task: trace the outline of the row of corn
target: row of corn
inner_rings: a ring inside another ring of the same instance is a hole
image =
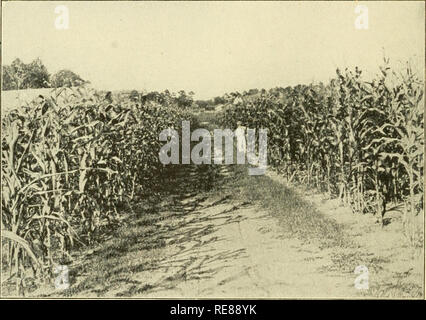
[[[9,271],[2,281],[12,281],[20,294],[30,282],[44,281],[50,277],[54,265],[65,263],[71,259],[71,250],[78,245],[89,245],[101,241],[104,234],[119,222],[122,209],[143,194],[148,194],[164,173],[164,166],[159,162],[158,155],[162,143],[158,138],[160,130],[171,127],[178,129],[182,119],[189,119],[188,113],[174,106],[149,102],[142,104],[138,100],[103,94],[83,87],[75,89],[57,89],[48,97],[39,96],[36,100],[2,115],[2,228],[3,270]]]
[[[268,128],[268,162],[284,174],[289,182],[300,182],[317,188],[351,206],[354,212],[376,214],[379,222],[384,223],[383,216],[391,206],[400,208],[404,215],[405,233],[410,242],[414,242],[416,226],[412,220],[423,210],[424,194],[423,166],[424,162],[424,81],[414,74],[409,64],[398,71],[393,71],[387,59],[373,80],[369,81],[364,80],[360,69],[342,71],[338,70],[336,77],[326,84],[321,83],[283,88],[276,88],[258,95],[247,95],[243,97],[244,102],[227,109],[223,116],[224,126],[235,127],[240,124],[250,128]]]

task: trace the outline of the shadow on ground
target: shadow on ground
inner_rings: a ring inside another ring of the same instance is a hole
[[[202,249],[213,242],[218,242],[222,240],[213,235],[221,226],[246,219],[241,215],[232,214],[236,210],[249,204],[247,203],[230,203],[232,199],[231,190],[227,193],[224,189],[229,175],[229,166],[203,166],[185,165],[172,168],[163,192],[165,196],[157,202],[142,202],[133,208],[134,214],[128,218],[124,226],[120,227],[107,242],[98,248],[88,252],[70,267],[70,288],[60,294],[67,296],[132,296],[144,293],[152,293],[159,290],[172,289],[183,280],[203,280],[213,278],[217,272],[227,267],[227,263],[245,254],[244,250],[230,250],[213,254]],[[215,189],[222,189],[219,198],[211,196]],[[209,210],[208,214],[202,214],[201,210],[205,211]]]

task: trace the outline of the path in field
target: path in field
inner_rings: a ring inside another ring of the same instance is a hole
[[[279,219],[289,208],[277,208],[276,212],[269,212],[261,208],[259,202],[244,198],[234,186],[240,184],[233,166],[189,166],[181,166],[169,176],[166,184],[172,192],[160,203],[158,212],[153,213],[135,208],[136,213],[124,228],[125,232],[120,232],[93,252],[93,256],[85,259],[81,269],[71,266],[71,291],[66,295],[78,297],[100,297],[193,298],[298,298],[387,296],[394,297],[418,297],[422,295],[424,267],[422,255],[414,259],[405,245],[399,222],[382,229],[369,220],[369,216],[356,216],[330,201],[322,201],[318,195],[301,192],[298,196],[300,203],[306,200],[313,202],[309,214],[327,216],[341,226],[344,238],[351,240],[351,244],[320,247],[320,241],[314,237],[303,242],[288,233]],[[354,281],[357,276],[353,271],[357,265],[368,265],[372,291],[365,292],[355,289]],[[279,176],[268,171],[267,176],[284,187]],[[297,225],[303,228],[303,221]]]
[[[178,202],[181,207],[181,215],[172,225],[168,219],[157,224],[158,235],[164,236],[166,253],[162,255],[161,262],[153,268],[132,274],[128,284],[103,293],[104,296],[163,297],[323,297],[353,296],[358,294],[353,286],[354,275],[325,272],[323,268],[332,263],[324,250],[320,251],[315,245],[303,244],[297,240],[288,238],[282,232],[275,219],[266,212],[247,202],[237,202],[232,198],[234,190],[222,190],[221,196],[207,196],[202,193],[197,195],[189,194]],[[226,166],[222,166],[219,173],[224,176],[232,174]],[[198,177],[196,172],[184,172],[187,178]]]
[[[226,165],[216,166],[214,179],[201,173],[198,166],[191,166],[179,171],[176,181],[180,181],[181,188],[189,192],[183,195],[181,190],[176,191],[177,197],[172,201],[168,200],[158,214],[166,217],[173,215],[173,219],[166,218],[156,224],[156,235],[165,241],[158,262],[147,268],[145,261],[138,261],[137,271],[124,276],[127,280],[106,290],[101,288],[102,296],[161,297],[221,298],[226,297],[242,298],[247,297],[279,298],[288,297],[355,297],[360,293],[354,287],[355,274],[329,271],[326,267],[334,265],[330,258],[330,251],[318,248],[317,244],[306,244],[284,233],[277,220],[269,213],[247,199],[236,201],[235,191],[226,184],[218,182],[224,179],[235,179],[232,167]],[[221,184],[220,192],[205,192],[192,186],[209,181]],[[138,259],[136,251],[134,259]]]

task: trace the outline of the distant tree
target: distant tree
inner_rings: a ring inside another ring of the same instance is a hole
[[[2,90],[11,90],[18,89],[18,84],[15,77],[12,66],[6,65],[2,67]]]
[[[5,65],[2,69],[3,76],[3,80],[2,85],[3,90],[15,90],[33,88],[46,88],[50,86],[49,81],[49,74],[46,68],[43,64],[39,58],[36,59],[29,64],[25,64],[18,58],[12,62],[10,66]]]
[[[177,96],[176,101],[179,107],[184,109],[187,108],[191,107],[191,106],[193,102],[193,95],[194,93],[192,91],[187,94],[186,93],[184,90],[180,90],[179,93],[178,98]]]
[[[164,99],[162,96],[162,94],[156,91],[152,91],[154,92],[149,92],[145,94],[141,97],[141,100],[143,104],[149,102],[154,102],[161,103]]]
[[[222,97],[218,96],[216,97],[215,97],[213,101],[214,103],[214,105],[225,104],[226,102],[226,100]]]
[[[258,94],[259,90],[257,89],[250,89],[248,93],[249,95],[253,95]]]
[[[111,91],[108,91],[105,95],[104,99],[109,103],[112,103],[113,102],[112,93]]]
[[[205,109],[209,104],[209,102],[204,100],[197,100],[195,103],[197,104],[199,108],[201,108]]]
[[[11,90],[28,89],[32,88],[36,89],[40,88],[59,87],[67,87],[76,86],[89,82],[84,80],[79,76],[73,72],[68,70],[62,70],[51,77],[47,69],[39,57],[28,64],[23,63],[18,57],[9,65],[2,66],[2,90]]]
[[[79,86],[88,82],[88,81],[83,80],[80,76],[69,70],[59,70],[56,74],[55,73],[52,77],[51,81],[52,87],[68,87]]]
[[[26,88],[45,88],[50,87],[49,78],[50,76],[47,69],[39,58],[38,58],[33,61],[30,64],[26,65],[26,74],[25,78],[22,85]]]
[[[11,64],[11,76],[15,85],[15,89],[19,90],[24,88],[23,84],[26,77],[26,65],[18,58],[16,58]]]
[[[139,101],[140,97],[140,95],[138,91],[136,90],[132,90],[129,95],[129,99],[132,101]]]

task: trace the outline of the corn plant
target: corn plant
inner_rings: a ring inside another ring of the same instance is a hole
[[[288,181],[308,184],[324,191],[331,197],[336,196],[345,204],[350,206],[354,213],[372,213],[377,215],[377,219],[383,226],[388,203],[405,203],[405,216],[412,217],[423,209],[423,153],[424,149],[423,114],[424,107],[423,84],[413,73],[409,65],[399,75],[389,67],[389,61],[385,59],[378,75],[371,81],[363,81],[361,69],[337,71],[337,76],[327,84],[298,85],[293,87],[271,89],[268,93],[252,95],[246,94],[243,98],[244,103],[229,108],[224,112],[223,121],[224,125],[235,128],[238,123],[251,128],[268,128],[268,163],[282,171],[286,171]],[[410,229],[408,237],[412,243],[413,229]]]
[[[158,137],[160,131],[169,127],[178,127],[182,120],[189,119],[190,115],[169,101],[165,106],[153,101],[142,104],[136,99],[98,92],[84,87],[74,89],[56,89],[47,97],[41,96],[31,103],[8,112],[2,119],[2,244],[6,250],[6,263],[9,269],[9,279],[15,278],[17,294],[22,294],[28,280],[38,282],[48,280],[56,263],[67,263],[73,259],[71,251],[76,244],[88,246],[101,241],[110,229],[120,223],[123,209],[131,207],[137,199],[136,194],[141,196],[151,193],[164,179],[164,166],[159,162],[158,153],[161,146]]]

